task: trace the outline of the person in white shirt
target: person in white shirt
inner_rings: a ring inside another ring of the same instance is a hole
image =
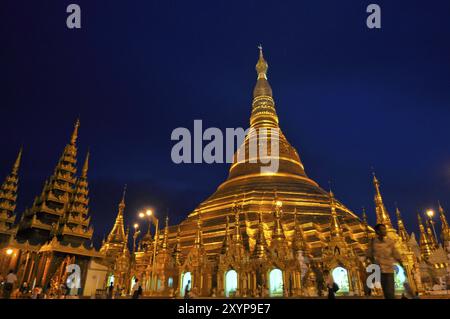
[[[385,224],[377,224],[374,228],[377,236],[370,241],[367,256],[373,264],[376,264],[380,266],[381,274],[381,285],[385,299],[395,299],[395,284],[394,280],[395,264],[397,261],[402,267],[401,256],[395,246],[395,241],[387,236],[387,230]]]

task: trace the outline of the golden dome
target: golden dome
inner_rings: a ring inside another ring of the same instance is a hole
[[[233,218],[233,208],[237,202],[241,203],[241,229],[248,248],[252,250],[256,242],[260,212],[265,215],[264,219],[269,224],[274,225],[275,197],[283,203],[283,215],[281,219],[288,241],[292,241],[294,236],[294,214],[298,215],[297,220],[298,224],[307,225],[312,231],[305,233],[305,241],[310,243],[314,248],[320,248],[322,235],[330,233],[331,211],[329,194],[306,175],[303,165],[297,152],[289,143],[279,127],[275,104],[267,77],[268,65],[260,48],[259,60],[256,66],[257,78],[254,94],[250,119],[250,130],[234,157],[234,161],[230,168],[227,180],[222,183],[213,194],[196,208],[181,225],[183,232],[181,242],[184,249],[188,249],[194,243],[196,226],[196,216],[201,213],[203,224],[203,235],[205,247],[209,253],[219,253],[225,236],[227,216]],[[363,237],[364,229],[359,218],[343,205],[336,200],[334,204],[341,227],[351,224],[352,238]],[[253,135],[258,134],[263,128],[271,132],[264,137],[258,137],[269,145],[275,142],[279,143],[279,152],[269,153],[262,157],[257,153],[256,158],[249,157],[249,148]],[[278,170],[271,172],[264,172],[261,168],[268,165],[261,162],[261,158],[268,160],[279,161]],[[358,243],[353,239],[349,239],[350,242]],[[344,231],[344,237],[349,235]],[[246,156],[241,157],[243,151]]]

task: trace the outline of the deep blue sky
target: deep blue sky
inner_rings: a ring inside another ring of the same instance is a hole
[[[175,165],[170,161],[171,131],[178,126],[192,128],[194,119],[202,119],[205,127],[247,127],[256,74],[257,44],[262,43],[269,66],[269,79],[272,86],[282,129],[289,140],[298,150],[309,176],[326,188],[331,178],[337,198],[359,214],[362,206],[367,206],[370,222],[374,222],[371,165],[376,169],[387,206],[393,214],[394,202],[398,202],[410,231],[416,231],[416,213],[436,204],[439,199],[450,212],[450,144],[448,124],[450,117],[450,3],[446,0],[422,1],[317,1],[127,1],[74,0],[33,1],[10,0],[0,2],[0,106],[0,176],[6,176],[20,146],[24,145],[23,165],[20,172],[19,213],[40,192],[44,181],[51,173],[71,133],[74,121],[79,116],[81,120],[79,141],[80,163],[89,147],[91,151],[90,177],[91,211],[97,238],[109,231],[114,220],[124,184],[128,184],[126,220],[132,223],[139,208],[152,204],[160,216],[168,209],[173,223],[181,221],[197,204],[211,194],[227,176],[228,164]],[[370,3],[379,3],[382,9],[382,30],[368,30],[365,25],[365,8]],[[77,2],[82,7],[82,30],[66,29],[66,5]]]

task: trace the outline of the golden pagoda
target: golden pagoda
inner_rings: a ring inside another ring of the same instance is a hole
[[[123,191],[122,198],[118,206],[118,211],[116,219],[113,227],[106,240],[102,244],[100,252],[105,254],[109,258],[115,259],[118,255],[122,253],[128,241],[124,226],[124,212],[126,205],[125,206],[126,185]]]
[[[79,121],[77,119],[69,144],[67,144],[56,166],[52,175],[45,183],[42,191],[40,195],[36,197],[31,208],[25,210],[20,221],[18,235],[18,240],[27,240],[34,244],[42,244],[47,242],[56,236],[60,242],[78,245],[84,244],[92,238],[93,233],[93,229],[89,224],[91,220],[87,217],[88,211],[88,188],[87,175],[89,155],[87,154],[80,179],[76,177],[77,169],[77,148],[76,143],[78,136]]]
[[[224,294],[217,268],[221,269],[220,259],[229,260],[220,256],[224,253],[231,256],[229,252],[234,244],[234,257],[246,263],[239,266],[245,274],[239,274],[239,285],[243,290],[237,289],[237,294],[255,290],[258,283],[253,270],[257,266],[269,272],[274,263],[280,263],[279,267],[290,269],[291,294],[294,290],[292,282],[297,282],[295,289],[299,289],[303,276],[293,267],[298,261],[293,250],[299,248],[312,260],[321,256],[330,236],[330,230],[336,233],[336,223],[330,223],[331,217],[335,220],[339,219],[339,234],[349,249],[357,255],[364,255],[367,239],[367,228],[353,212],[337,200],[330,201],[329,194],[314,181],[307,176],[304,166],[296,150],[290,144],[280,129],[272,91],[267,75],[268,65],[260,48],[258,61],[256,65],[257,79],[253,94],[249,133],[236,153],[227,178],[210,197],[200,204],[179,226],[169,227],[169,245],[177,245],[183,256],[182,272],[190,271],[202,275],[192,277],[192,286],[198,295],[209,295],[213,288],[219,296]],[[267,145],[279,144],[279,153],[269,153],[265,156],[278,162],[278,172],[264,172],[265,161],[258,155],[258,159],[238,156],[243,153],[247,154],[251,143],[252,134],[258,134],[262,129],[271,130],[264,138]],[[233,234],[231,237],[229,220],[234,220]],[[265,283],[269,280],[266,275],[262,274]],[[267,257],[267,261],[257,262]],[[268,295],[268,291],[260,293]]]
[[[241,218],[244,244],[253,251],[256,240],[255,232],[257,228],[260,212],[267,216],[266,221],[273,224],[274,198],[276,192],[278,201],[282,202],[284,214],[282,220],[288,230],[293,230],[294,210],[300,216],[305,229],[308,244],[313,251],[317,253],[323,245],[321,237],[329,233],[330,203],[328,193],[306,175],[303,165],[297,152],[289,143],[279,128],[275,105],[270,85],[267,79],[267,73],[268,65],[260,48],[260,55],[256,66],[257,74],[257,81],[253,93],[253,100],[250,121],[250,128],[276,128],[280,136],[268,136],[268,145],[274,139],[279,138],[279,154],[272,154],[279,162],[278,173],[261,173],[261,163],[252,163],[247,159],[235,162],[231,166],[227,180],[220,185],[216,192],[198,206],[181,225],[182,236],[181,241],[183,248],[187,249],[192,246],[195,236],[197,215],[201,213],[203,224],[203,237],[208,254],[219,253],[226,229],[226,217],[234,218],[233,208],[236,203],[241,203],[242,209],[240,214],[245,214],[246,220]],[[343,223],[350,226],[345,235],[350,238],[357,251],[361,251],[364,232],[364,228],[360,220],[352,211],[336,200],[336,210]],[[249,136],[247,136],[243,145],[238,149],[248,149]],[[291,243],[293,232],[289,231],[286,239]],[[268,239],[270,245],[271,234]]]
[[[20,220],[16,237],[6,245],[12,249],[20,252],[9,262],[18,268],[19,281],[26,281],[38,285],[46,286],[51,282],[54,286],[58,286],[60,282],[55,282],[56,278],[64,278],[56,274],[59,268],[64,261],[70,260],[86,271],[93,259],[105,257],[97,251],[90,242],[93,232],[88,215],[89,193],[87,177],[89,162],[89,153],[87,154],[79,178],[77,174],[77,148],[76,143],[78,136],[79,121],[77,120],[69,143],[65,147],[52,175],[44,184],[41,194],[35,198],[31,208],[25,209]]]
[[[20,149],[10,174],[6,178],[0,188],[0,243],[7,242],[13,237],[14,237],[17,231],[17,227],[15,224],[16,217],[15,212],[17,198],[18,182],[18,172],[20,164],[22,153],[22,149]]]

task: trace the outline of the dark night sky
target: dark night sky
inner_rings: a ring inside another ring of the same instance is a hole
[[[395,201],[400,206],[409,230],[416,231],[416,212],[435,206],[438,200],[450,211],[450,143],[448,126],[450,114],[450,2],[446,0],[422,1],[272,1],[119,1],[81,0],[23,1],[13,0],[0,2],[1,49],[0,54],[1,121],[0,128],[0,177],[9,172],[20,145],[24,145],[23,165],[20,172],[19,213],[40,192],[45,178],[50,175],[71,133],[75,119],[80,116],[79,159],[81,163],[87,148],[91,149],[90,180],[91,213],[97,239],[111,229],[124,183],[128,184],[126,219],[131,224],[138,209],[151,204],[161,216],[169,209],[172,223],[181,221],[196,205],[212,193],[227,176],[228,164],[173,164],[170,157],[172,129],[180,126],[192,128],[194,119],[202,119],[204,127],[248,127],[252,91],[256,78],[257,43],[262,43],[269,66],[269,79],[272,86],[282,129],[289,140],[298,150],[309,176],[326,189],[331,178],[337,198],[359,214],[362,206],[367,206],[370,222],[374,222],[371,165],[375,169],[380,180],[385,201],[392,215]],[[366,6],[373,2],[382,6],[382,30],[370,30],[365,27]],[[66,5],[77,2],[82,8],[82,30],[66,29]]]

